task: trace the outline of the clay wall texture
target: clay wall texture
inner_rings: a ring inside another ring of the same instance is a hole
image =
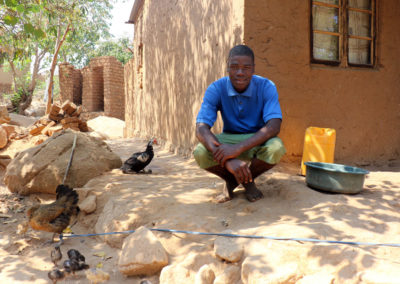
[[[256,56],[256,72],[273,80],[277,86],[284,118],[280,135],[288,150],[287,155],[302,155],[305,130],[308,126],[335,128],[337,133],[335,158],[340,161],[371,161],[385,160],[400,156],[400,75],[400,52],[398,47],[400,43],[400,0],[377,1],[377,53],[378,61],[377,68],[341,68],[310,64],[310,8],[309,1],[298,0],[292,1],[271,0],[267,1],[245,1],[245,42],[254,49]]]
[[[5,71],[1,65],[0,68],[0,84],[12,84],[13,79],[11,74],[11,70],[10,72]]]
[[[10,83],[0,83],[0,95],[3,94],[8,94],[12,92],[12,84]]]
[[[178,152],[189,154],[196,141],[194,134],[195,130],[195,119],[201,103],[203,94],[209,84],[225,74],[225,58],[230,47],[242,41],[243,31],[241,24],[243,20],[243,0],[200,1],[184,0],[180,1],[159,0],[155,1],[144,1],[143,11],[134,26],[135,68],[135,89],[128,92],[128,96],[134,96],[134,104],[126,108],[126,120],[129,116],[134,118],[131,124],[126,122],[126,133],[128,137],[137,136],[149,137],[154,136],[171,144]]]
[[[11,72],[7,72],[2,68],[4,67],[0,66],[0,95],[4,94],[8,94],[12,92],[13,76],[12,78]]]
[[[134,95],[131,95],[133,91],[134,87],[135,71],[135,62],[134,58],[131,58],[124,66],[124,80],[125,102],[125,110],[126,108],[125,122],[124,137],[128,136],[128,129],[130,129],[125,126],[128,125],[133,125],[134,123],[134,114],[128,111],[133,109],[134,99]],[[129,132],[133,132],[132,128]]]
[[[400,0],[378,1],[377,46],[378,65],[375,69],[329,67],[310,63],[310,2],[302,0],[190,1],[144,0],[142,9],[135,21],[134,45],[135,53],[133,90],[126,90],[127,99],[126,117],[131,119],[126,126],[126,136],[131,137],[136,135],[145,137],[154,136],[170,143],[183,153],[190,153],[197,142],[195,135],[195,119],[207,86],[215,80],[226,75],[226,57],[230,48],[236,44],[246,43],[255,51],[256,74],[267,77],[277,84],[283,114],[283,123],[280,135],[288,150],[285,158],[299,158],[302,154],[305,129],[310,126],[335,128],[337,132],[335,157],[337,161],[357,162],[396,158],[400,156],[400,108],[400,59],[398,47],[400,43]],[[220,131],[220,122],[216,129]]]

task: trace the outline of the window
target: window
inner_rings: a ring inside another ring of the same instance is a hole
[[[375,30],[376,17],[375,0],[321,0],[317,1],[311,1],[312,12],[311,19],[311,62],[316,63],[335,65],[343,67],[356,66],[373,67],[375,63]]]

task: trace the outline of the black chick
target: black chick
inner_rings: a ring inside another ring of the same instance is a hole
[[[74,274],[75,271],[78,271],[89,268],[89,265],[85,263],[85,258],[79,251],[74,249],[70,249],[67,253],[69,260],[64,261],[64,267],[67,272],[71,272]]]
[[[55,247],[51,252],[51,259],[55,266],[58,267],[58,266],[57,262],[61,260],[62,258],[62,254],[60,248],[60,246],[55,246]]]
[[[75,274],[75,271],[82,270],[80,269],[79,268],[79,264],[77,260],[73,260],[69,259],[64,261],[63,266],[66,272],[69,273]]]
[[[58,269],[53,269],[55,270],[50,271],[48,274],[49,279],[53,281],[53,284],[55,284],[58,280],[62,280],[65,276],[64,272]]]
[[[85,258],[79,251],[74,249],[69,249],[71,250],[68,250],[67,254],[69,258],[69,259],[79,261],[85,262]]]
[[[154,138],[148,142],[146,150],[143,152],[139,152],[135,153],[129,158],[125,161],[121,168],[122,172],[128,174],[141,172],[152,160],[154,156],[153,147],[153,143],[157,145],[157,140]]]

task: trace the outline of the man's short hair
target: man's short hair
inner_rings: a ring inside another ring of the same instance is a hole
[[[254,53],[251,48],[245,45],[235,45],[230,51],[228,57],[228,63],[230,59],[230,58],[234,56],[250,56],[254,64]]]

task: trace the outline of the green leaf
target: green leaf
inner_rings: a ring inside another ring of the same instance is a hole
[[[32,5],[31,7],[31,11],[35,13],[36,13],[40,12],[41,8],[40,5]]]
[[[5,15],[3,19],[5,23],[5,24],[14,26],[18,21],[18,18],[11,15]]]
[[[33,34],[35,32],[35,28],[31,25],[33,24],[28,23],[26,24],[24,24],[24,31],[27,33]]]
[[[14,53],[14,58],[19,58],[23,56],[23,50],[21,49],[17,49]]]
[[[37,40],[38,39],[45,38],[46,36],[45,32],[43,30],[39,29],[35,29],[34,32],[33,32]]]
[[[18,4],[19,3],[15,0],[5,0],[6,6],[11,7],[16,7]]]
[[[23,5],[21,4],[17,6],[16,9],[19,13],[23,13],[25,9]]]

